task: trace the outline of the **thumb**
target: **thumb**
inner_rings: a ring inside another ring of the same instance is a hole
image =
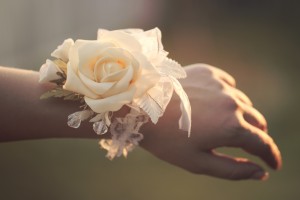
[[[244,158],[233,158],[219,153],[213,152],[209,152],[211,153],[207,153],[200,158],[199,157],[199,162],[201,162],[203,167],[203,159],[205,163],[205,167],[204,174],[221,178],[225,179],[236,180],[250,179],[261,180],[266,180],[268,177],[268,173],[264,171],[265,170],[256,164]]]

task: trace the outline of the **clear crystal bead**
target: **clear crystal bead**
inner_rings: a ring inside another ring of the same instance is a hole
[[[108,131],[108,127],[106,125],[103,120],[101,120],[99,121],[94,123],[93,125],[93,129],[98,135],[102,135],[106,133]]]
[[[81,123],[80,112],[76,112],[68,116],[68,123],[67,121],[68,126],[73,128],[77,128],[79,127]]]

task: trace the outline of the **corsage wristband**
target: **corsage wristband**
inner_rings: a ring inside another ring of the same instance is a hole
[[[78,40],[66,39],[51,55],[55,60],[48,60],[40,67],[40,83],[52,82],[58,85],[53,89],[41,95],[41,99],[52,97],[60,97],[66,100],[72,100],[82,102],[81,110],[69,115],[67,125],[73,128],[78,128],[82,121],[89,119],[95,132],[100,135],[110,132],[112,138],[108,139],[101,139],[99,143],[101,147],[108,151],[107,157],[111,159],[117,156],[126,155],[130,151],[143,139],[143,135],[139,131],[140,127],[145,123],[152,121],[155,125],[163,114],[172,96],[174,89],[181,100],[181,108],[182,114],[179,120],[179,128],[186,131],[190,134],[191,126],[191,109],[188,97],[177,79],[185,78],[186,74],[181,65],[167,57],[168,52],[164,51],[161,41],[161,31],[157,28],[146,31],[139,29],[128,29],[111,31],[99,29],[97,40]],[[131,111],[122,118],[114,118],[112,113],[119,110],[124,106],[129,106]]]

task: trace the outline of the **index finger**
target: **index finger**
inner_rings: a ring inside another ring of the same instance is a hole
[[[234,140],[229,141],[228,145],[230,146],[239,147],[243,149],[249,153],[255,155],[259,157],[264,161],[271,167],[274,169],[279,169],[281,168],[282,162],[281,154],[277,146],[272,138],[266,133],[260,129],[252,125],[245,121],[241,122],[243,123],[241,130],[240,128],[240,133],[237,133],[237,138]]]
[[[219,77],[229,85],[235,88],[236,86],[236,82],[235,80],[230,74],[219,68],[215,67],[212,66]]]

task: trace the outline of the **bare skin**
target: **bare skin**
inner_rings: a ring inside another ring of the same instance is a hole
[[[180,81],[190,99],[192,108],[192,131],[190,139],[183,131],[178,130],[177,120],[180,115],[179,109],[173,109],[179,107],[179,99],[174,99],[168,107],[166,113],[156,126],[152,126],[148,125],[145,137],[142,146],[161,159],[192,172],[200,174],[204,174],[231,180],[250,179],[254,179],[263,180],[268,178],[268,173],[258,165],[246,159],[240,158],[234,158],[216,153],[214,149],[220,147],[232,147],[241,148],[250,153],[259,157],[275,170],[281,168],[281,157],[278,148],[272,139],[267,133],[267,124],[265,118],[253,107],[249,98],[242,92],[235,88],[235,80],[227,73],[219,69],[208,65],[200,64],[195,64],[185,68],[189,78]],[[155,129],[159,131],[149,131]]]
[[[190,99],[192,107],[192,134],[188,139],[186,132],[178,130],[178,119],[180,115],[179,104],[179,98],[173,97],[164,115],[156,125],[147,122],[142,131],[145,136],[141,146],[159,158],[193,173],[208,175],[231,180],[252,179],[263,180],[269,176],[262,167],[245,159],[231,157],[214,152],[215,148],[226,146],[241,148],[250,153],[259,157],[274,169],[279,169],[281,165],[281,157],[278,148],[272,139],[267,133],[267,123],[263,116],[255,109],[247,96],[236,88],[234,79],[227,73],[217,68],[201,64],[195,64],[185,68],[189,78],[180,81]],[[11,141],[29,139],[69,137],[73,138],[99,138],[93,131],[90,123],[83,123],[79,129],[70,129],[66,123],[66,116],[78,110],[79,104],[58,99],[39,100],[39,96],[54,85],[45,85],[38,84],[38,72],[0,67],[0,90],[1,94],[0,109],[3,114],[1,120],[3,124],[0,128],[0,141]],[[117,114],[124,115],[127,111],[123,109]]]

